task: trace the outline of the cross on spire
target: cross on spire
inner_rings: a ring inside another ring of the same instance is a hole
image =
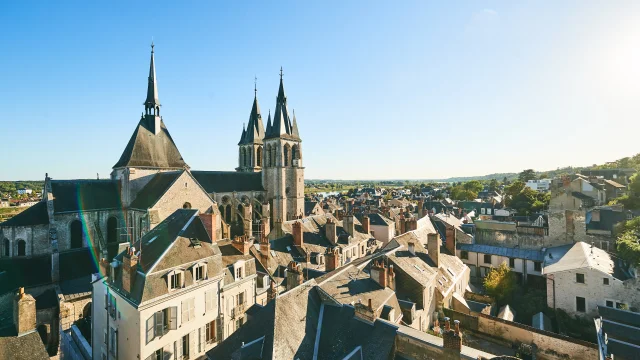
[[[282,80],[283,74],[283,69],[281,65],[280,73],[280,77]]]
[[[254,75],[254,93],[257,97],[257,76]]]

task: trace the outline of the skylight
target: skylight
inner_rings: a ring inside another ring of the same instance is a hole
[[[447,268],[447,272],[448,272],[454,277],[455,277],[455,273],[449,268]]]
[[[150,239],[147,243],[147,244],[151,244],[154,240],[156,240],[158,236],[154,236],[154,237]]]

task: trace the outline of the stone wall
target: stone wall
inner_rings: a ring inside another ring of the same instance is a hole
[[[118,227],[123,227],[124,220],[122,210],[118,209],[112,210],[88,211],[77,213],[75,212],[71,213],[55,214],[54,217],[55,222],[53,226],[55,227],[57,234],[59,251],[62,251],[71,249],[71,223],[76,220],[81,220],[84,234],[83,243],[83,247],[97,247],[99,242],[96,227],[97,224],[106,244],[107,239],[107,222],[110,217],[115,217],[118,221]],[[47,244],[49,242],[49,233],[47,230],[46,237]],[[127,240],[119,239],[121,242]]]
[[[7,238],[10,242],[10,256],[17,256],[17,245],[19,240],[25,240],[25,256],[31,256],[47,254],[51,252],[50,247],[48,225],[43,225],[24,226],[6,227],[0,228],[0,244],[2,247],[0,250],[0,256],[5,256],[4,251],[4,245],[3,240]]]
[[[192,209],[197,209],[201,212],[207,212],[212,210],[213,202],[206,192],[202,188],[187,172],[184,172],[166,192],[158,202],[150,209],[157,211],[159,223],[177,210],[182,208],[188,202]]]

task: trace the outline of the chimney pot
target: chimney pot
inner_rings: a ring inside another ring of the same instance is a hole
[[[460,321],[458,320],[454,320],[455,332],[457,334],[461,333],[460,332],[460,325],[459,327]]]
[[[444,318],[445,322],[445,331],[449,331],[450,329],[450,318],[448,317],[446,317]]]
[[[372,300],[370,297],[368,300],[368,305],[369,309],[373,310],[372,301]]]

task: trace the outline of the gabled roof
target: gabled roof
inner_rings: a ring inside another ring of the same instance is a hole
[[[612,276],[620,280],[626,280],[631,276],[623,270],[619,260],[613,258],[605,251],[584,242],[578,242],[572,245],[567,245],[550,248],[545,252],[543,274],[550,274],[559,272],[583,269],[593,269]]]
[[[51,188],[53,197],[54,213],[81,211],[86,211],[108,209],[121,209],[122,207],[120,196],[119,182],[114,180],[51,180]]]
[[[147,118],[143,116],[140,120],[136,128],[120,158],[113,168],[131,167],[169,169],[183,169],[187,166],[162,120],[160,122],[161,128],[157,135],[151,130],[147,122]]]
[[[612,180],[609,180],[605,179],[604,182],[605,183],[609,185],[614,187],[619,188],[625,189],[626,187],[627,186],[618,183]]]
[[[393,221],[380,214],[376,213],[372,213],[367,215],[368,216],[370,221],[370,225],[381,226],[390,226],[395,224]]]
[[[191,171],[191,173],[198,182],[204,188],[207,193],[218,193],[238,191],[265,191],[262,182],[262,174],[259,172],[243,172],[221,171]]]
[[[45,225],[49,223],[49,220],[46,203],[47,202],[41,201],[19,213],[8,220],[4,222],[0,223],[0,227],[7,226],[22,226]]]
[[[184,171],[174,171],[170,172],[162,172],[155,174],[151,180],[140,190],[133,201],[130,206],[132,208],[145,210],[151,208],[164,194]]]
[[[305,215],[305,216],[309,216],[313,214],[313,211],[318,204],[318,201],[305,201],[304,205],[305,207],[304,211]]]

